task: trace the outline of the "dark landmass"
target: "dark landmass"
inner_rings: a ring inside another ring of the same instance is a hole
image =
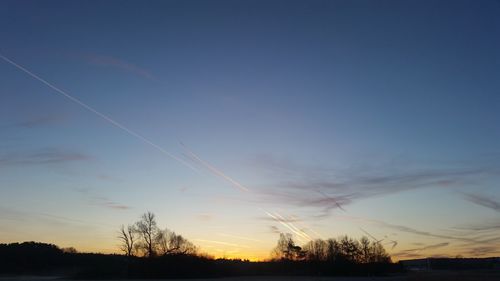
[[[448,259],[444,258],[410,260],[397,263],[357,263],[346,261],[330,262],[326,261],[294,260],[280,260],[261,262],[252,262],[244,260],[215,259],[201,256],[180,254],[160,256],[152,258],[144,257],[137,257],[111,254],[78,253],[72,249],[61,249],[54,245],[50,244],[32,242],[0,244],[0,275],[7,276],[31,275],[38,276],[59,276],[78,279],[142,279],[165,278],[207,278],[245,276],[249,277],[258,276],[377,276],[401,275],[412,271],[404,280],[459,280],[457,279],[446,279],[460,276],[467,280],[486,280],[500,271],[500,258],[475,259],[465,258]],[[456,273],[469,270],[477,270],[472,273]],[[455,275],[448,272],[455,272]]]
[[[202,278],[240,276],[322,276],[345,275],[353,276],[372,275],[384,275],[397,270],[400,265],[389,263],[357,263],[344,260],[333,263],[328,261],[282,260],[263,262],[252,262],[245,260],[216,259],[196,255],[176,254],[153,257],[139,257],[109,254],[78,253],[73,250],[61,249],[54,245],[50,244],[30,242],[22,243],[0,244],[0,275],[30,275],[61,276],[82,279],[118,279],[183,278]]]

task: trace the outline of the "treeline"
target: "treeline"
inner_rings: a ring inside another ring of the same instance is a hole
[[[343,262],[330,263],[326,261],[298,260],[288,260],[284,259],[264,262],[251,262],[243,260],[214,259],[210,257],[186,254],[170,254],[151,258],[145,257],[84,253],[79,253],[71,249],[61,249],[54,245],[34,242],[23,242],[25,243],[0,244],[0,275],[38,275],[61,276],[79,279],[146,279],[169,278],[206,278],[240,276],[252,276],[331,275],[382,275],[394,270],[395,264],[366,264]]]
[[[180,235],[168,229],[161,229],[158,225],[154,213],[146,212],[135,223],[120,227],[118,237],[123,255],[112,255],[79,253],[73,248],[60,249],[55,245],[31,242],[8,244],[0,244],[0,274],[39,274],[60,275],[78,278],[96,279],[117,278],[201,278],[250,275],[379,275],[387,273],[395,268],[381,244],[377,242],[371,242],[365,237],[359,240],[355,240],[346,236],[335,239],[311,241],[301,247],[297,245],[290,234],[281,234],[276,247],[272,252],[272,259],[264,262],[250,262],[246,260],[238,260],[216,259],[205,254],[201,254],[195,245]]]
[[[325,240],[319,239],[310,241],[302,247],[296,245],[291,234],[281,234],[277,245],[273,252],[274,258],[280,260],[290,260],[299,261],[303,260],[310,261],[338,263],[390,263],[391,259],[380,242],[376,241],[371,242],[367,237],[362,237],[359,241],[346,236],[341,237],[338,239],[331,239]]]

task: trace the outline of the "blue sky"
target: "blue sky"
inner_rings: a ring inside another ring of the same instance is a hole
[[[267,257],[276,240],[278,231],[289,232],[290,223],[309,237],[334,237],[345,233],[359,238],[365,230],[388,241],[398,241],[398,247],[386,246],[397,259],[429,255],[498,255],[500,152],[500,2],[486,1],[148,1],[69,2],[65,1],[3,1],[0,5],[0,50],[1,54],[154,144],[147,143],[79,105],[2,59],[0,66],[0,241],[36,240],[50,242],[87,251],[117,252],[116,231],[120,225],[134,222],[146,209],[157,213],[161,224],[183,234],[212,255],[258,259]],[[158,146],[194,168],[190,168],[158,150]],[[276,222],[276,213],[284,218]]]

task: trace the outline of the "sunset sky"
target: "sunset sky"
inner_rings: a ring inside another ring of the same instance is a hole
[[[0,1],[0,243],[35,240],[93,252],[119,252],[117,234],[120,225],[134,223],[145,210],[156,213],[160,227],[176,231],[213,256],[267,259],[281,232],[292,233],[299,245],[311,239],[337,237],[344,234],[358,238],[364,235],[381,241],[395,260],[429,256],[499,256],[500,248],[500,1],[265,1]]]

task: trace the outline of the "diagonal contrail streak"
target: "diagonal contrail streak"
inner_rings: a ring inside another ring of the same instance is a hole
[[[380,240],[376,238],[368,232],[362,228],[360,226],[360,230],[370,237],[371,238],[377,243],[379,243],[385,239],[380,239]]]
[[[302,230],[297,227],[290,221],[291,222],[286,222],[289,225],[299,233],[300,233],[301,236],[309,240],[312,240],[312,238],[306,233]],[[275,216],[277,216],[280,220],[285,222],[286,221],[287,219],[277,212],[275,212]]]
[[[207,168],[210,172],[219,177],[227,181],[242,191],[248,192],[249,190],[248,188],[244,186],[240,183],[228,176],[218,169],[212,165],[208,163],[202,159],[182,143],[181,144],[187,152],[189,157],[196,162]]]
[[[0,58],[24,72],[33,78],[44,84],[66,98],[100,117],[113,125],[118,128],[122,130],[156,149],[165,155],[175,160],[185,166],[193,170],[194,171],[198,171],[188,163],[172,154],[143,136],[128,128],[124,125],[118,122],[106,115],[93,108],[77,98],[73,96],[42,78],[35,74],[29,70],[1,54],[0,53]]]
[[[258,208],[261,210],[276,221],[284,226],[292,232],[297,235],[297,238],[303,242],[312,240],[310,236],[306,233],[303,231],[294,226],[291,222],[286,222],[286,219],[279,214],[277,213],[273,214],[261,208]]]

